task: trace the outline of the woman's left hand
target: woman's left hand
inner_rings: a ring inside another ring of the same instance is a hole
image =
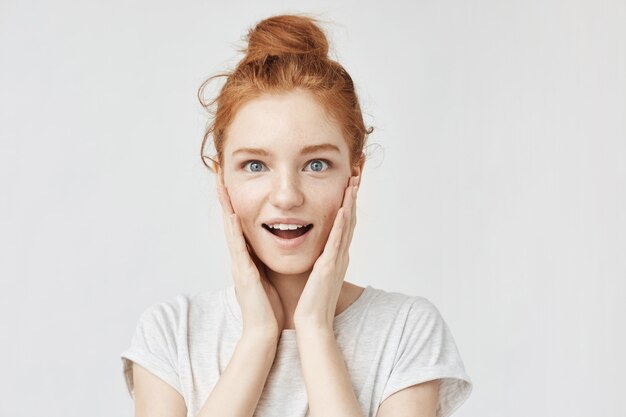
[[[349,261],[349,248],[356,223],[356,199],[359,177],[351,177],[345,190],[342,206],[338,211],[332,228],[324,249],[322,253],[315,263],[295,310],[293,319],[295,327],[310,326],[332,330],[337,304],[344,280]]]

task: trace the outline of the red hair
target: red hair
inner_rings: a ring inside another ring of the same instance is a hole
[[[277,15],[261,21],[249,31],[246,38],[248,47],[242,51],[247,53],[234,70],[209,77],[198,89],[198,98],[203,107],[213,116],[205,131],[201,148],[201,157],[204,164],[213,171],[204,158],[210,159],[221,167],[223,162],[223,150],[228,128],[239,108],[246,102],[265,93],[281,93],[300,88],[312,93],[330,117],[340,125],[350,151],[350,162],[353,167],[360,162],[367,137],[373,131],[373,127],[366,128],[353,82],[347,71],[337,62],[328,58],[328,43],[325,35],[318,25],[316,19],[302,15]],[[217,97],[209,102],[204,102],[202,98],[205,87],[214,77],[226,77],[226,81]],[[218,161],[203,154],[206,141],[212,134]],[[211,110],[212,105],[216,105],[216,111]]]

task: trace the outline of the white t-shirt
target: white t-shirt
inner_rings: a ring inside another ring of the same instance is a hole
[[[465,369],[450,330],[436,307],[427,298],[382,290],[367,286],[357,300],[335,317],[333,325],[335,336],[351,379],[354,391],[365,417],[375,417],[380,404],[392,394],[412,385],[435,379],[441,379],[437,417],[448,417],[469,398],[473,385]],[[242,317],[233,284],[220,290],[203,292],[191,297],[181,294],[148,307],[140,316],[130,347],[122,353],[123,370],[129,394],[134,398],[132,361],[136,362],[176,389],[186,401],[188,417],[196,417],[220,376],[227,366],[242,333]],[[295,329],[282,330],[274,361],[253,417],[308,417],[307,395],[299,359]]]

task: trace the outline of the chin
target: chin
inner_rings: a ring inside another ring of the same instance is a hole
[[[276,273],[284,275],[293,275],[302,274],[311,270],[313,266],[314,262],[310,261],[307,259],[295,259],[288,257],[284,257],[282,259],[275,261],[265,263],[268,269]]]

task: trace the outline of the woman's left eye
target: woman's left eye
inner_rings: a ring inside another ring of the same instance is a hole
[[[321,172],[323,169],[323,164],[326,164],[329,168],[330,166],[330,165],[329,161],[322,159],[316,159],[309,161],[308,165],[315,167],[314,172]],[[319,169],[316,168],[320,167],[319,168]]]

